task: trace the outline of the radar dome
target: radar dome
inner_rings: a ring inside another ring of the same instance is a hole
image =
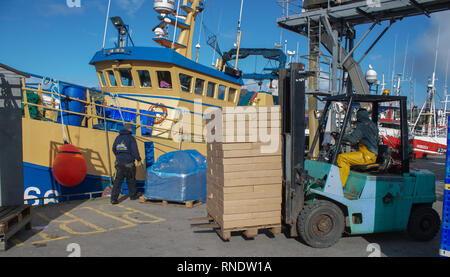
[[[370,64],[369,67],[370,68],[366,73],[366,79],[369,84],[372,84],[376,82],[377,80],[377,73]]]
[[[164,14],[171,14],[175,12],[175,0],[154,0],[154,9],[157,13]]]

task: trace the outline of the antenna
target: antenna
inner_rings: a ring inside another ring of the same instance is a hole
[[[173,39],[172,43],[171,48],[174,49],[176,36],[177,32],[179,12],[180,4],[180,0],[178,0],[177,7],[175,22],[174,31]]]
[[[395,68],[396,62],[396,54],[397,38],[397,34],[395,37],[394,50],[393,65],[391,81],[391,91],[393,91],[394,85]]]
[[[239,55],[240,46],[241,36],[241,21],[242,17],[243,5],[244,0],[241,0],[240,14],[239,18],[238,27],[238,31],[237,46],[236,59],[235,64],[235,68],[233,69],[237,70]]]
[[[407,56],[408,51],[409,37],[409,33],[408,36],[406,44],[405,54],[403,68],[403,81],[405,77],[405,71]]]
[[[448,86],[447,82],[448,80],[448,70],[449,64],[450,52],[450,48],[448,51],[447,57],[446,72],[445,77],[444,88],[444,92],[446,96],[447,94]]]
[[[196,62],[198,62],[199,56],[199,51],[201,47],[200,45],[201,39],[202,29],[200,26],[198,41],[196,46],[195,46],[197,50],[196,55]],[[204,13],[203,11],[200,24],[201,27],[203,25]],[[205,1],[205,7],[206,5],[206,0]]]
[[[110,8],[111,0],[109,0],[108,5],[106,17],[105,28],[103,41],[102,48],[103,50],[105,46],[106,36],[108,21]]]
[[[215,66],[215,56],[217,51],[221,57],[222,56],[218,43],[218,37],[211,32],[209,31],[211,34],[212,35],[209,35],[207,43],[209,45],[214,49],[213,54],[212,61],[211,63],[214,68]],[[222,17],[222,10],[220,10],[218,25],[217,30],[218,36],[220,33]],[[204,24],[205,31],[208,31],[208,30]]]
[[[439,49],[440,32],[440,27],[439,25],[438,32],[436,45],[436,49],[435,60],[434,67],[432,79],[432,83],[433,89],[435,86],[435,76],[437,64],[438,53]]]

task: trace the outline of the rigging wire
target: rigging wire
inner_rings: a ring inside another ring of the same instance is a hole
[[[218,40],[216,35],[212,35],[215,37],[214,45],[214,49],[213,56],[211,64],[214,65],[215,63],[215,56],[218,50],[220,54],[220,48],[218,46]],[[222,21],[222,10],[221,8],[220,12],[218,24],[218,28],[217,33],[220,34],[221,25]]]
[[[52,79],[50,78],[45,77],[41,79],[41,87],[51,82],[50,89],[52,93],[52,102],[53,100],[53,93],[57,94],[59,98],[59,109],[61,121],[62,130],[62,134],[63,140],[65,144],[68,143],[68,138],[65,130],[65,126],[63,113],[62,104],[63,99],[62,99],[60,91],[60,84],[59,80]]]
[[[198,43],[199,45],[201,41],[202,28],[199,28],[199,32]],[[200,26],[203,26],[203,21],[205,12],[202,12],[201,23],[200,21]],[[205,0],[204,3],[204,10],[206,10],[206,3],[207,1]]]
[[[176,19],[175,18],[174,34],[173,38],[172,47],[170,48],[174,49],[174,46],[177,32],[179,11],[180,3],[181,0],[178,0],[177,6]]]
[[[201,48],[200,44],[201,40],[202,28],[201,28],[203,25],[204,16],[205,12],[202,12],[201,21],[200,23],[199,34],[197,45],[195,46],[197,50],[196,57],[196,62],[198,62],[199,56],[200,46]],[[204,11],[206,8],[206,0],[205,0],[204,5]]]

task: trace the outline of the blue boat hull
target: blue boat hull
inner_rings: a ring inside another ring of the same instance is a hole
[[[110,178],[104,176],[88,175],[85,178],[80,184],[74,187],[65,187],[60,184],[54,179],[51,168],[24,162],[23,164],[24,186],[24,199],[26,204],[39,205],[63,202],[66,201],[88,199],[92,197],[100,197],[105,189],[110,186]],[[144,181],[137,181],[137,185],[138,191],[143,191]],[[125,181],[122,186],[122,194],[128,194],[128,188]]]

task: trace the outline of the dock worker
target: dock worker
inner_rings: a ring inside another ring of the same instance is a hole
[[[135,161],[138,161],[138,166],[142,165],[141,159],[136,141],[132,134],[133,126],[130,124],[124,124],[124,127],[114,141],[112,149],[116,157],[115,167],[116,171],[116,177],[114,181],[110,200],[113,205],[118,203],[118,199],[124,179],[126,180],[128,186],[130,199],[135,200],[137,199],[136,184],[136,170]]]
[[[357,120],[355,128],[348,134],[344,134],[343,140],[350,142],[352,144],[358,144],[359,150],[354,152],[343,153],[338,156],[337,163],[340,168],[339,170],[342,183],[342,186],[345,186],[350,170],[351,165],[365,165],[375,163],[378,155],[378,146],[379,138],[378,129],[375,123],[369,118],[369,114],[367,110],[361,107],[357,112],[356,118]]]

